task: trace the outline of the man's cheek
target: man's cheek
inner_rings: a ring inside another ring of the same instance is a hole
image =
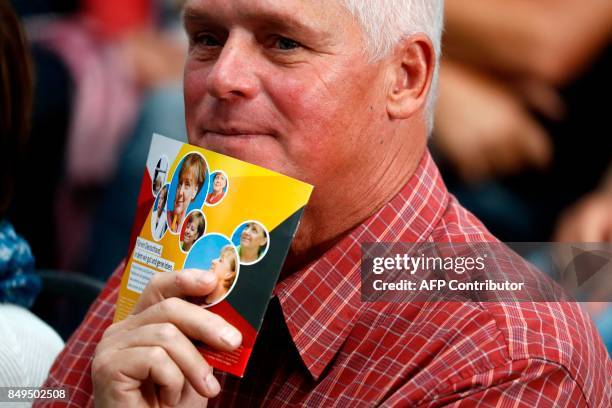
[[[200,109],[200,106],[204,101],[206,94],[206,83],[209,69],[197,68],[197,63],[193,62],[188,62],[186,66],[184,78],[184,95],[186,118],[186,122],[188,131],[195,127],[198,109]]]
[[[204,65],[199,61],[188,58],[187,62],[185,66],[184,77],[184,87],[186,92],[192,93],[204,90],[206,86],[206,81],[211,69],[209,65]]]
[[[295,122],[305,112],[309,112],[316,103],[317,99],[320,101],[325,96],[319,92],[317,96],[317,86],[307,77],[293,72],[289,74],[281,74],[275,77],[275,80],[267,82],[266,90],[273,101],[275,107],[291,122]]]

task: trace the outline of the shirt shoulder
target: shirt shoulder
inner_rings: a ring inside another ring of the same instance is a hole
[[[549,378],[555,378],[560,388],[563,383],[567,393],[559,393],[559,398],[576,393],[591,406],[600,406],[601,401],[611,401],[609,379],[612,375],[612,363],[592,321],[576,302],[471,302],[422,302],[418,308],[409,303],[390,305],[387,312],[381,313],[393,321],[404,320],[411,323],[406,326],[406,333],[400,336],[400,347],[413,347],[418,344],[419,351],[410,363],[416,364],[438,381],[423,386],[423,390],[451,390],[461,386],[468,379],[480,387],[486,388],[484,378],[489,378],[489,386],[513,379],[524,385],[541,383],[542,387],[554,388],[556,383]],[[432,242],[499,242],[474,215],[460,205],[451,195],[446,207],[434,226],[428,240]],[[554,392],[547,389],[543,395]],[[391,327],[397,323],[388,322]],[[538,381],[536,373],[541,374]]]
[[[598,406],[601,401],[609,401],[611,392],[609,380],[612,376],[612,364],[604,345],[591,319],[582,309],[578,302],[486,302],[482,306],[495,322],[506,343],[510,361],[543,361],[564,371],[566,376],[575,382],[591,406]]]
[[[489,402],[495,405],[502,401],[520,405],[539,399],[550,402],[541,406],[562,406],[571,401],[572,406],[608,406],[605,402],[610,400],[609,378],[612,373],[610,361],[592,324],[577,304],[537,303],[496,303],[422,302],[378,305],[363,313],[356,326],[375,326],[383,337],[370,339],[381,348],[386,344],[385,355],[394,356],[394,364],[403,380],[394,393],[390,393],[384,405],[392,406],[401,405],[407,401],[413,404],[431,404],[435,406],[461,401],[475,403]]]
[[[481,242],[498,242],[497,238],[491,234],[481,221],[473,214],[461,205],[454,196],[449,193],[449,199],[446,207],[432,230],[429,240],[433,242],[464,242],[468,241]]]

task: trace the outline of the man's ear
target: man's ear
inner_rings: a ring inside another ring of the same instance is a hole
[[[415,34],[405,38],[395,48],[391,64],[390,87],[388,93],[387,111],[390,117],[396,119],[403,119],[408,118],[425,105],[428,93],[431,85],[435,64],[435,52],[432,44],[428,37],[423,34]]]

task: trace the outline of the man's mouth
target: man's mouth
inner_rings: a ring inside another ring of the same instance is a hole
[[[263,127],[250,125],[235,125],[215,124],[204,129],[204,135],[209,136],[243,138],[249,138],[265,136],[273,136],[269,129]]]
[[[245,161],[262,166],[266,164],[265,163],[260,152],[268,147],[278,136],[276,132],[268,127],[249,124],[240,126],[220,124],[208,124],[198,130],[198,138],[202,147]]]
[[[205,131],[205,137],[214,138],[220,138],[240,140],[247,140],[259,138],[264,137],[271,137],[271,135],[262,133],[250,132],[246,133],[222,133],[210,131]]]

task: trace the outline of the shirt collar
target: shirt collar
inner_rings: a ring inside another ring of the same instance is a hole
[[[275,291],[279,299],[289,332],[304,363],[315,380],[319,378],[347,338],[366,303],[360,301],[360,279],[361,244],[368,242],[421,242],[427,239],[445,211],[449,200],[448,193],[430,153],[426,151],[412,177],[397,195],[373,215],[357,227],[321,257],[303,269],[289,276],[278,284]]]

